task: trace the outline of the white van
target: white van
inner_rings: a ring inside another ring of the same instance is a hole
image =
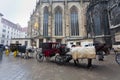
[[[91,46],[95,46],[93,44],[93,42],[81,42],[81,47]]]
[[[71,48],[73,46],[71,45],[76,45],[76,42],[67,42],[67,48]]]

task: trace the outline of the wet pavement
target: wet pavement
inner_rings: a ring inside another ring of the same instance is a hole
[[[19,57],[15,58],[12,55],[8,56],[3,55],[3,57],[1,61],[0,62],[0,80],[120,80],[120,66],[116,63],[114,58],[115,56],[116,55],[112,54],[108,56],[105,56],[105,60],[103,61],[99,61],[96,59],[93,60],[93,67],[91,69],[87,69],[86,66],[87,61],[85,60],[80,60],[80,65],[78,67],[74,66],[74,64],[72,62],[61,66],[62,65],[58,65],[53,61],[49,62],[44,60],[44,61],[40,63],[35,60],[37,59],[24,59]]]

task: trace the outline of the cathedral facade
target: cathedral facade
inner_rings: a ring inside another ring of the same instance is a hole
[[[109,0],[93,0],[90,4],[88,9],[87,10],[87,20],[86,18],[87,22],[87,33],[88,37],[93,37],[94,39],[94,41],[100,42],[102,43],[111,44],[111,39],[110,28],[109,21],[110,23],[108,12],[108,6]]]
[[[90,1],[88,0],[40,0],[36,2],[36,6],[34,11],[33,12],[30,17],[30,21],[28,23],[28,33],[29,37],[31,37],[34,42],[38,44],[36,45],[39,46],[41,42],[48,42],[50,41],[55,42],[59,42],[63,43],[70,42],[74,41],[75,43],[80,44],[80,42],[81,40],[86,38],[87,37],[86,26],[86,14],[87,6],[89,5]]]

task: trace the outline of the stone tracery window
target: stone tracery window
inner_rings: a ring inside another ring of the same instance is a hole
[[[70,17],[71,29],[71,36],[79,36],[79,29],[78,16],[78,11],[76,7],[74,5],[70,10]]]
[[[62,36],[63,34],[63,29],[62,26],[63,28],[62,23],[63,23],[62,20],[62,11],[61,6],[60,8],[59,6],[55,8],[55,36]]]
[[[93,13],[94,14],[93,17],[94,28],[94,32],[96,36],[99,35],[103,34],[102,33],[101,23],[100,12],[98,11],[100,11],[99,7],[96,7]]]
[[[44,9],[44,13],[43,26],[43,36],[46,37],[48,36],[48,20],[49,16],[48,7],[45,7]]]

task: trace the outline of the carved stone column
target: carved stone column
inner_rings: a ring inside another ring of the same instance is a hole
[[[81,15],[82,19],[82,31],[81,29],[82,33],[82,37],[87,37],[86,24],[87,26],[86,19],[86,15],[88,3],[86,2],[83,3],[83,0],[79,0],[81,1],[81,9],[82,15],[81,13],[82,17]]]
[[[50,38],[51,41],[52,39],[51,40],[52,36],[52,4],[51,0],[50,0],[49,5],[49,14],[48,27],[48,35]]]
[[[64,9],[65,13],[65,37],[71,36],[68,34],[70,33],[69,24],[69,14],[67,13],[69,13],[68,9],[68,5],[67,0],[65,0],[65,11]]]

